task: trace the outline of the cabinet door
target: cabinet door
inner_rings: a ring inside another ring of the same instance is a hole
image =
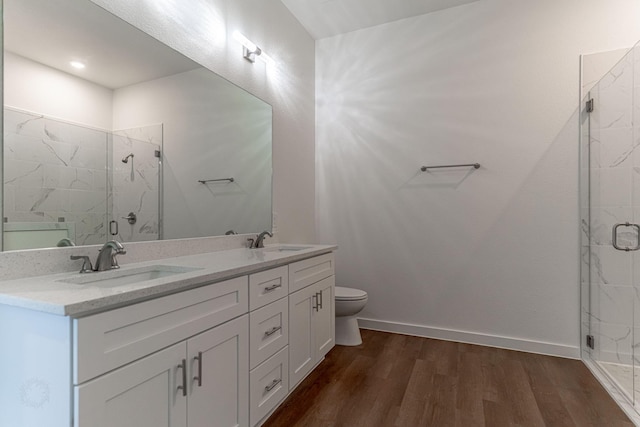
[[[315,356],[314,331],[314,312],[317,306],[317,290],[315,286],[309,286],[289,295],[289,373],[290,389],[292,389],[302,380],[313,367],[316,361]]]
[[[186,427],[187,399],[179,389],[183,384],[183,361],[186,355],[186,344],[180,343],[74,388],[75,410],[74,423],[75,427]]]
[[[335,276],[331,276],[312,286],[317,291],[319,309],[314,311],[315,345],[316,360],[318,361],[324,357],[335,344],[335,310],[334,287]]]
[[[188,419],[190,427],[217,427],[248,426],[249,397],[248,324],[248,314],[193,337],[187,341],[190,389],[188,405]]]

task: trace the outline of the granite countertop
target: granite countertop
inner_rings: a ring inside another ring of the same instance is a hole
[[[13,280],[0,281],[0,304],[13,306],[65,316],[80,317],[168,294],[286,264],[330,252],[338,248],[334,245],[274,245],[259,249],[236,249],[129,264],[117,270],[84,274],[76,273],[64,273]],[[161,266],[166,270],[185,271],[165,277],[114,286],[96,283],[73,283],[99,278],[106,278],[145,270],[152,266]],[[299,246],[305,249],[291,251],[277,251],[278,247]],[[120,262],[126,262],[126,255],[121,255]]]

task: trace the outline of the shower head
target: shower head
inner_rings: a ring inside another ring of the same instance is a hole
[[[126,164],[127,163],[129,158],[133,158],[135,154],[131,153],[130,154],[123,158],[122,161],[122,162]]]

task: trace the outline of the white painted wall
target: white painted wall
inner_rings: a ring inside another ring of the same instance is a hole
[[[109,89],[9,52],[5,52],[4,59],[4,104],[13,107],[87,126],[103,129],[112,129],[112,91]]]
[[[314,130],[315,108],[314,99],[315,77],[315,45],[313,40],[279,0],[192,0],[187,8],[180,0],[146,0],[133,2],[125,0],[91,0],[124,19],[267,102],[273,106],[273,209],[276,214],[275,225],[281,241],[310,242],[315,240],[315,163]],[[236,29],[258,44],[274,61],[274,67],[268,69],[263,62],[250,63],[243,59],[241,45],[231,36]]]
[[[627,0],[607,1],[551,0],[527,1],[487,0],[318,41],[316,46],[317,142],[317,230],[321,242],[337,242],[337,284],[361,288],[369,292],[369,302],[362,315],[367,326],[575,357],[579,356],[578,130],[579,54],[628,47],[640,38],[640,2]],[[420,165],[480,162],[482,169],[419,172]]]

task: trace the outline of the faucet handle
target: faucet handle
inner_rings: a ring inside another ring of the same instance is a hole
[[[83,260],[83,263],[81,268],[80,273],[84,273],[93,272],[93,267],[91,262],[89,256],[83,255],[75,256],[77,255],[71,255],[70,258],[72,260]]]
[[[116,269],[120,268],[119,264],[118,263],[115,252],[113,252],[111,260],[111,269]],[[120,252],[121,254],[127,252]]]
[[[255,239],[251,238],[249,238],[246,240],[250,243],[248,243],[248,248],[251,249],[255,247],[254,245],[255,243]]]

